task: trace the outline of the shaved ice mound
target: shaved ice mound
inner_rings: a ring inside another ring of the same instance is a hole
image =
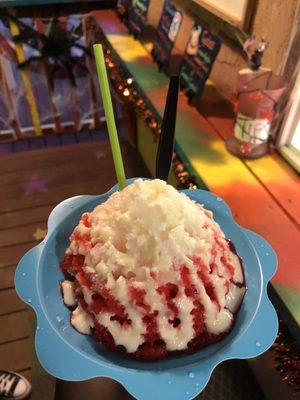
[[[192,353],[223,338],[231,329],[246,290],[242,263],[233,246],[225,237],[218,224],[214,221],[212,213],[163,181],[138,179],[121,191],[113,193],[106,202],[102,203],[89,213],[84,213],[70,237],[70,243],[60,267],[67,273],[67,279],[60,284],[65,304],[72,309],[71,324],[81,333],[88,334],[112,351],[123,349],[129,356],[142,360],[157,360],[171,354]]]

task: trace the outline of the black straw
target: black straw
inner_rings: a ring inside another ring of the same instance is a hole
[[[178,100],[179,80],[179,75],[173,75],[170,79],[166,103],[164,113],[160,137],[157,151],[156,164],[156,178],[161,179],[167,181],[170,168],[172,160],[173,151],[174,147],[174,141],[176,121],[177,105]]]

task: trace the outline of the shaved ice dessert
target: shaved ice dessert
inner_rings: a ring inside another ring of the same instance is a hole
[[[246,289],[242,263],[232,243],[226,239],[218,224],[214,220],[211,212],[161,180],[146,180],[138,179],[121,191],[113,193],[106,202],[102,203],[89,213],[84,213],[70,237],[70,244],[61,263],[61,267],[68,278],[61,282],[61,289],[65,305],[71,309],[71,325],[80,332],[91,336],[112,351],[121,350],[131,357],[141,360],[157,360],[171,354],[192,353],[225,337],[231,330]]]

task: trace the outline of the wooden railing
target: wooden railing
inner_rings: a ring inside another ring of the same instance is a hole
[[[70,15],[59,17],[17,18],[10,10],[9,16],[0,20],[0,75],[1,79],[0,88],[0,140],[13,140],[25,138],[35,135],[40,136],[46,133],[64,133],[69,131],[78,132],[84,129],[96,129],[104,118],[101,99],[95,79],[95,68],[93,59],[89,53],[91,43],[86,25],[87,14],[81,15]],[[117,114],[118,118],[122,113],[117,101]],[[53,49],[53,38],[56,48]]]

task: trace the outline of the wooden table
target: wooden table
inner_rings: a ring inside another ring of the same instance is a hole
[[[211,82],[208,82],[200,105],[201,113],[189,105],[182,91],[179,96],[177,117],[176,138],[177,145],[208,188],[225,200],[232,209],[234,217],[239,224],[260,234],[267,239],[276,251],[279,262],[278,270],[272,281],[272,285],[279,300],[284,305],[286,313],[299,328],[300,322],[300,284],[299,255],[300,191],[299,178],[289,165],[276,154],[266,156],[257,160],[242,160],[228,153],[225,147],[225,139],[233,135],[233,118],[232,107],[216,91]],[[105,35],[108,43],[114,50],[158,114],[162,117],[167,90],[168,80],[166,75],[160,72],[150,56],[151,44],[135,40],[112,10],[92,12]],[[151,172],[154,171],[153,155],[156,150],[156,145],[144,123],[138,119],[138,148]]]

